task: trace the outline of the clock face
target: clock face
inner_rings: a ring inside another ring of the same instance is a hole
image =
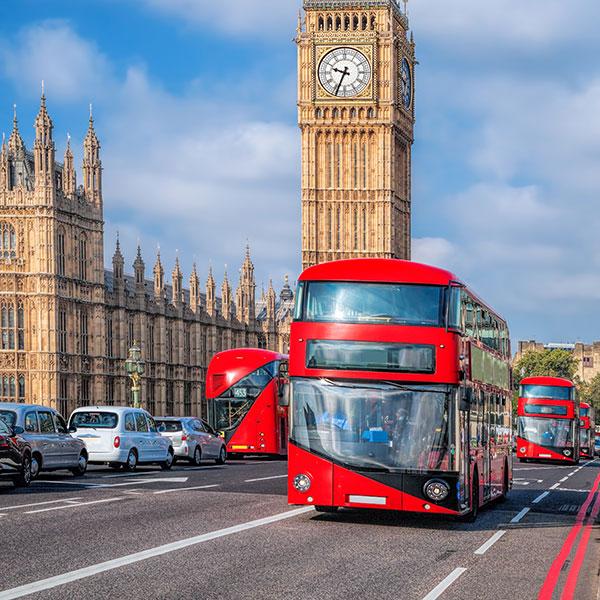
[[[409,63],[405,57],[402,62],[400,77],[401,75],[401,88],[400,90],[402,103],[407,110],[411,107],[412,99],[412,76],[411,69]]]
[[[367,58],[359,51],[353,48],[341,47],[328,52],[322,59],[318,70],[319,80],[322,86],[328,93],[341,98],[347,98],[355,96],[366,88],[371,78],[371,67]]]

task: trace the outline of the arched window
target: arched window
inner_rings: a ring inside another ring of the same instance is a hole
[[[13,225],[7,222],[0,222],[0,235],[1,253],[1,257],[5,259],[11,259],[16,258],[17,254],[15,229]]]
[[[355,119],[357,116],[357,109],[354,107],[353,107],[350,112],[350,117],[351,119]]]
[[[24,375],[19,375],[18,382],[18,395],[19,401],[24,401],[25,397],[25,379]]]
[[[362,20],[362,25],[361,29],[363,30],[367,30],[368,24],[368,19],[366,15],[364,14],[363,13]]]
[[[355,15],[353,18],[353,30],[358,30],[359,28],[359,19],[358,15]]]
[[[370,22],[370,28],[371,30],[375,30],[376,26],[376,19],[375,15],[371,15]]]
[[[342,21],[340,16],[336,17],[336,25],[335,29],[338,31],[341,30],[342,26]]]
[[[1,346],[2,350],[15,350],[15,310],[13,304],[3,303],[0,307],[0,320],[1,342]]]
[[[333,119],[337,119],[339,116],[339,112],[338,108],[334,108],[332,111],[332,117]]]
[[[58,275],[63,276],[65,275],[65,234],[64,229],[60,228],[57,233],[56,251],[57,261],[57,271]]]
[[[350,18],[347,14],[344,18],[344,30],[347,31],[350,29]]]
[[[324,21],[323,17],[319,17],[318,24],[318,29],[319,31],[323,31],[324,29]]]
[[[320,119],[322,116],[322,110],[321,108],[317,108],[315,111],[315,117],[316,119]]]
[[[17,310],[17,344],[18,350],[25,350],[25,317],[23,304],[19,303]]]
[[[87,279],[87,260],[88,252],[87,241],[87,237],[83,233],[79,241],[79,277],[82,281]]]
[[[331,16],[330,15],[327,19],[327,30],[332,30],[333,28],[333,20]]]
[[[371,119],[375,117],[375,112],[373,108],[369,108],[368,111],[367,115],[369,119]]]

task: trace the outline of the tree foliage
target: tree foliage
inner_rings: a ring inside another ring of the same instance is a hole
[[[588,382],[580,382],[578,386],[580,398],[580,400],[589,403],[598,411],[600,411],[600,372]]]
[[[543,350],[532,350],[525,353],[513,366],[514,381],[517,386],[523,378],[534,376],[547,376],[562,377],[573,381],[576,372],[578,362],[571,352],[559,349],[545,349]]]

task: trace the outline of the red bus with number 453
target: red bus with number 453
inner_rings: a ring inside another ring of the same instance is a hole
[[[290,435],[288,479],[289,504],[312,505],[321,512],[332,512],[341,507],[388,509],[475,518],[481,505],[507,495],[512,483],[510,342],[506,323],[450,273],[434,267],[393,259],[355,259],[322,264],[307,269],[300,277],[290,338]]]
[[[595,427],[594,410],[589,403],[581,402],[580,405],[580,456],[583,458],[594,458]]]
[[[226,442],[228,455],[256,454],[271,455],[287,455],[288,427],[287,408],[280,403],[284,382],[287,375],[288,356],[266,350],[250,348],[240,348],[217,353],[210,362],[207,374],[206,393],[209,411],[209,420],[213,428],[223,436]]]
[[[521,461],[559,461],[571,463],[579,463],[579,449],[580,434],[579,408],[575,385],[570,380],[554,377],[529,377],[521,380],[519,389],[518,416],[517,455]]]

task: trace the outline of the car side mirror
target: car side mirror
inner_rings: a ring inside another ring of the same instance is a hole
[[[75,433],[77,431],[77,427],[73,425],[70,425],[68,429],[68,432],[71,433]]]
[[[284,382],[280,389],[279,402],[279,406],[284,407],[288,407],[290,402],[290,386],[289,382]]]
[[[13,426],[12,429],[12,436],[22,435],[25,431],[23,427],[17,426]]]

